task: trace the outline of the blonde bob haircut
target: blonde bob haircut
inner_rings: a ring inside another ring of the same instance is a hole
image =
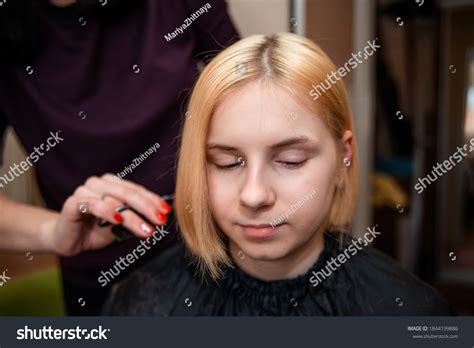
[[[231,92],[250,82],[263,81],[278,85],[283,88],[310,111],[321,117],[336,140],[341,139],[343,132],[348,129],[354,134],[353,122],[346,91],[343,83],[340,79],[315,100],[308,94],[313,87],[326,79],[336,68],[329,58],[318,45],[306,38],[290,33],[278,33],[270,36],[254,35],[241,40],[224,50],[211,61],[202,72],[193,89],[189,102],[186,120],[183,128],[178,159],[175,210],[180,230],[189,250],[196,258],[203,275],[207,272],[216,280],[222,276],[224,267],[233,265],[226,246],[226,237],[213,219],[209,200],[207,174],[206,144],[210,122],[217,105]],[[338,157],[339,169],[330,213],[326,218],[326,226],[349,234],[352,221],[357,191],[357,162],[356,144],[354,139],[353,144],[353,154],[349,168],[343,165],[341,144],[339,146]]]

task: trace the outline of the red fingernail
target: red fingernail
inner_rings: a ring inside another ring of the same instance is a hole
[[[167,221],[168,217],[160,212],[156,212],[158,213],[156,214],[159,221],[160,219],[160,223],[163,223]]]
[[[120,213],[116,212],[114,214],[114,218],[118,223],[122,223],[124,221],[123,217]]]
[[[171,208],[166,202],[162,202],[161,201],[160,206],[165,213],[167,214],[171,212]]]

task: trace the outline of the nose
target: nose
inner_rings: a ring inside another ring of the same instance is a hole
[[[263,207],[271,206],[275,200],[275,194],[269,177],[265,173],[263,166],[252,166],[248,164],[247,165],[244,182],[241,190],[240,197],[241,205],[253,210],[257,210]]]

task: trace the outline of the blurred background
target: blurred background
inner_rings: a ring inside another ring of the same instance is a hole
[[[339,67],[375,38],[382,47],[344,78],[350,96],[356,127],[360,159],[360,194],[354,232],[358,236],[377,223],[381,234],[373,245],[396,259],[407,269],[439,290],[460,315],[474,315],[474,188],[473,153],[468,153],[461,162],[418,194],[414,187],[420,179],[431,173],[433,166],[446,160],[474,136],[474,0],[291,0],[228,0],[229,12],[242,36],[290,31],[309,37],[322,47]],[[55,256],[47,255],[1,252],[0,257],[0,271],[7,269],[12,283],[3,289],[0,298],[0,315],[62,315],[64,311],[61,298],[58,264]],[[42,204],[32,170],[1,190],[17,200],[38,205]],[[0,176],[8,170],[8,164],[21,161],[26,156],[11,129],[7,132],[4,159],[5,166],[0,168]]]

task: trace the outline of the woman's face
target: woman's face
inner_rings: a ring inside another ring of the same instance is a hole
[[[284,90],[279,87],[257,82],[245,85],[228,96],[217,108],[211,121],[207,144],[207,169],[210,200],[213,217],[220,228],[230,240],[231,252],[237,250],[254,260],[270,261],[299,256],[316,236],[317,231],[329,212],[340,166],[337,162],[338,144],[321,119],[299,104]],[[282,222],[273,229],[270,223]],[[300,206],[291,208],[301,200]]]

